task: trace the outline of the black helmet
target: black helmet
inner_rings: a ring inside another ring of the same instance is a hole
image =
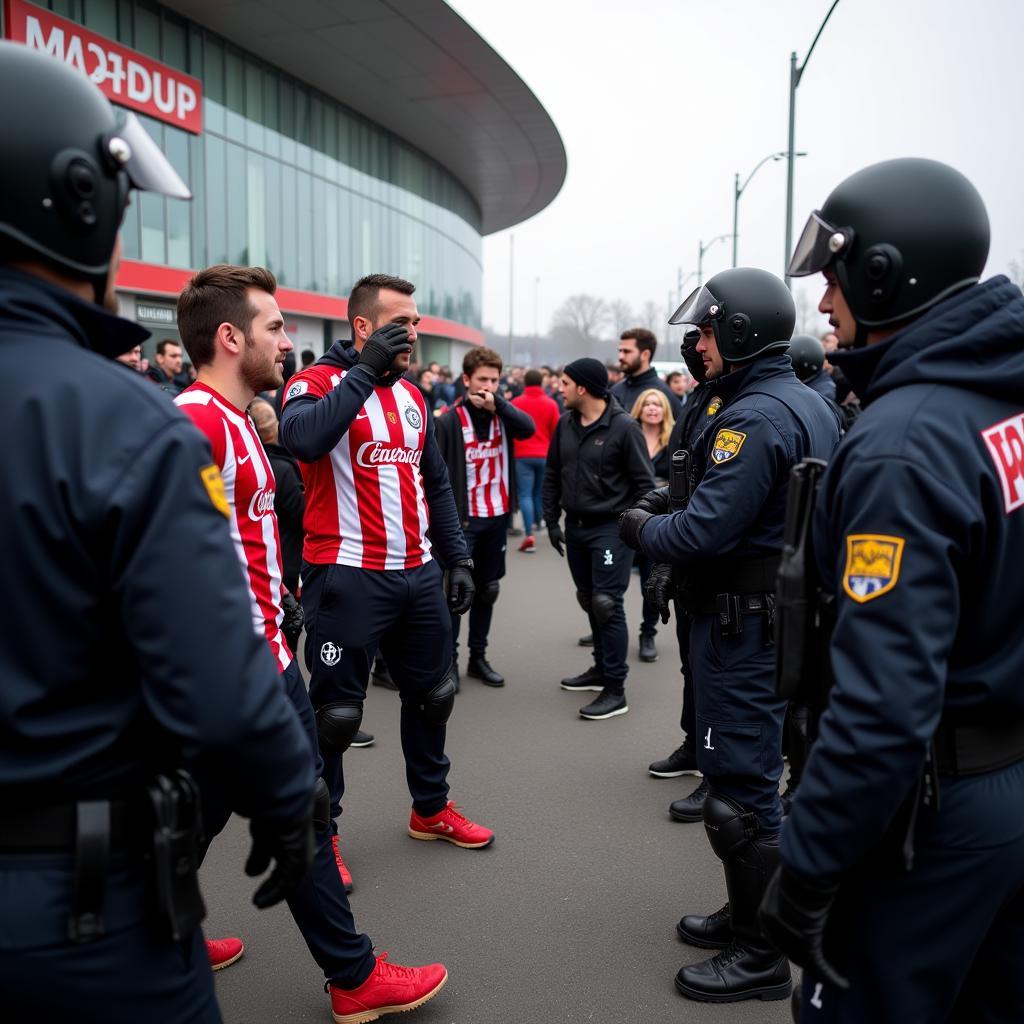
[[[799,380],[806,381],[815,376],[823,367],[826,356],[823,344],[811,335],[801,334],[792,338],[788,351],[795,373]]]
[[[115,242],[131,188],[154,191],[178,198],[192,198],[187,187],[133,114],[115,108],[86,76],[52,57],[14,43],[0,42],[0,123],[0,248],[6,239],[77,277],[92,280],[99,296],[106,279]]]
[[[833,190],[820,210],[812,213],[797,244],[788,269],[789,276],[806,276],[832,268],[854,319],[864,327],[886,327],[919,314],[955,292],[978,281],[987,259],[990,239],[989,221],[981,196],[964,175],[944,164],[926,159],[904,158],[877,163],[852,175]]]
[[[786,348],[795,326],[795,306],[790,292],[780,279],[767,271],[751,268],[734,268],[717,274],[688,297],[670,319],[669,323],[698,326],[712,324],[720,353],[725,362],[739,363]]]

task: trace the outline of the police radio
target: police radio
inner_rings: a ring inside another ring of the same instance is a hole
[[[670,505],[673,512],[686,510],[690,497],[690,452],[684,448],[673,453],[670,460],[669,493]]]

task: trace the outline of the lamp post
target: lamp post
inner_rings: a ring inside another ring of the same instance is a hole
[[[839,1],[834,0],[827,14],[819,27],[802,65],[797,66],[797,55],[795,51],[791,52],[790,69],[788,144],[787,153],[787,189],[784,268],[783,276],[788,288],[792,289],[791,279],[784,273],[788,266],[792,248],[792,216],[794,181],[794,164],[795,112],[796,92],[816,44]]]
[[[768,161],[777,162],[789,156],[787,151],[778,151],[765,157],[755,166],[741,186],[739,173],[736,172],[734,182],[734,202],[732,260],[732,267],[737,267],[738,235],[738,207],[740,198],[759,169]],[[807,156],[806,152],[798,152],[793,155],[798,157]]]
[[[698,288],[703,282],[703,258],[706,253],[716,242],[730,238],[730,234],[722,234],[713,238],[705,244],[703,241],[699,242],[699,248],[698,267],[696,272],[697,278],[697,284]]]

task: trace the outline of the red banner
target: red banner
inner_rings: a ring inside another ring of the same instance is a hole
[[[50,55],[90,78],[111,101],[197,134],[202,132],[202,87],[199,80],[88,30],[80,25],[22,0],[5,0],[5,33],[8,38]]]

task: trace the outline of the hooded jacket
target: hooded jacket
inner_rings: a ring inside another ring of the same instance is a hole
[[[814,521],[815,554],[824,590],[835,595],[837,619],[830,649],[835,686],[782,841],[783,860],[796,874],[833,880],[875,847],[914,783],[940,720],[984,724],[1024,716],[1024,643],[1021,632],[1024,581],[1024,296],[1003,276],[954,295],[882,343],[832,357],[861,397],[864,411],[841,444],[822,481]],[[1024,821],[986,822],[986,844],[1009,842],[1024,832]],[[962,780],[942,779],[942,803]]]

